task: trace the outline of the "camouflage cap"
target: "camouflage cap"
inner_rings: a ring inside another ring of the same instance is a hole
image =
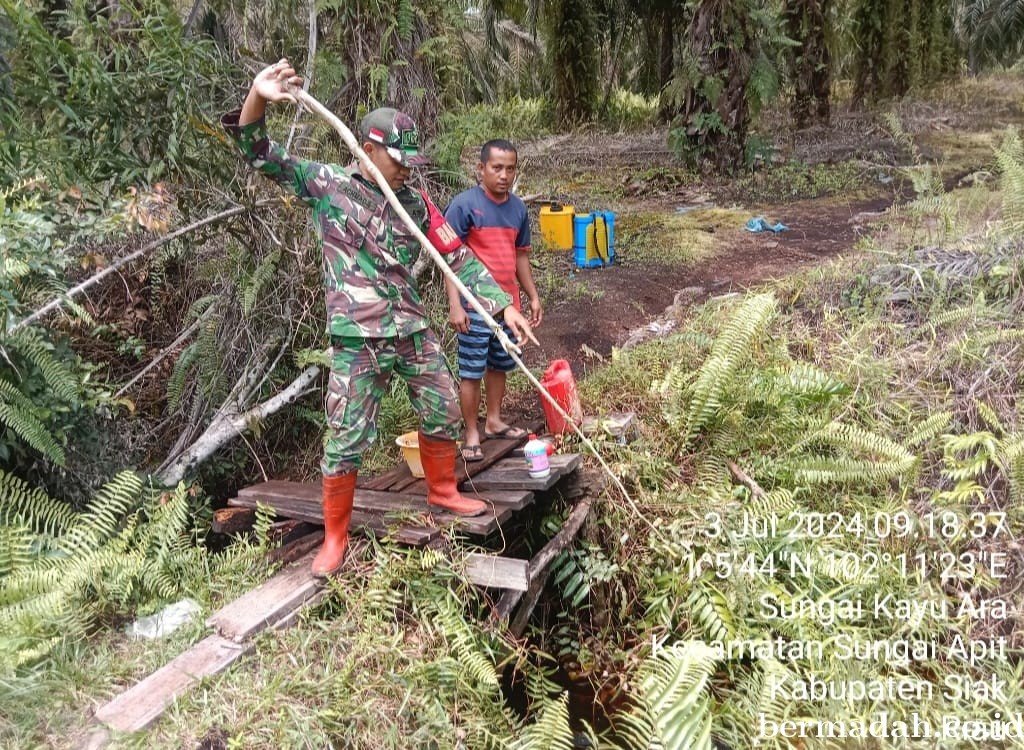
[[[401,164],[408,167],[420,166],[428,162],[427,157],[419,152],[419,134],[414,120],[408,115],[393,108],[378,108],[367,114],[360,123],[360,129],[363,139],[385,146],[389,155]]]

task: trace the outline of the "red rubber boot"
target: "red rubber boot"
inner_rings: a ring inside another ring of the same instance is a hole
[[[459,493],[455,479],[456,441],[429,437],[419,431],[418,438],[420,456],[428,489],[427,501],[428,505],[445,510],[460,516],[476,516],[486,511],[488,507],[484,502],[463,496]]]
[[[325,531],[325,539],[322,547],[312,563],[311,571],[314,576],[321,578],[331,575],[340,568],[348,545],[348,532],[352,513],[357,470],[341,475],[323,477],[323,511]]]

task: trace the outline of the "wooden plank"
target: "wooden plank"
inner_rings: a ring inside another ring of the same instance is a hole
[[[321,482],[307,483],[280,480],[273,480],[238,490],[238,497],[229,500],[228,505],[255,508],[258,501],[271,506],[281,515],[323,525]],[[436,528],[405,523],[389,524],[378,513],[359,507],[358,498],[362,491],[357,490],[351,528],[368,528],[378,537],[388,536],[403,544],[423,547],[440,534]]]
[[[252,509],[227,507],[215,510],[211,527],[212,532],[223,534],[232,534],[251,530],[255,522],[256,514]]]
[[[262,499],[268,504],[273,504],[276,499],[288,500],[295,499],[310,501],[319,505],[322,501],[322,482],[300,482],[281,480],[270,480],[238,490],[238,497],[256,497]]]
[[[211,635],[174,659],[169,663],[116,697],[98,710],[95,715],[96,719],[121,732],[134,732],[147,728],[181,695],[202,678],[219,673],[240,657],[254,649],[253,643],[239,644],[218,635]]]
[[[578,454],[555,454],[548,459],[552,470],[547,477],[536,479],[529,476],[522,460],[515,458],[506,458],[484,473],[473,479],[473,487],[482,492],[493,489],[527,489],[533,491],[543,491],[551,488],[563,477],[576,470],[582,464],[582,456]]]
[[[506,589],[523,592],[529,588],[529,561],[498,556],[473,553],[467,556],[465,566],[465,574],[468,581],[473,584],[486,587]]]
[[[388,537],[402,544],[418,547],[427,545],[441,534],[437,528],[403,523],[389,523],[379,514],[354,511],[351,520],[350,530],[366,529],[379,538]],[[323,526],[322,506],[320,502],[280,501],[268,502],[264,499],[240,494],[239,496],[228,500],[228,504],[232,506],[255,508],[258,501],[274,507],[278,514]]]
[[[529,562],[528,576],[529,584],[525,593],[514,589],[505,590],[492,610],[491,617],[492,621],[501,621],[510,617],[519,604],[518,609],[509,626],[510,632],[518,638],[524,631],[530,615],[538,600],[550,573],[549,566],[558,554],[573,542],[589,513],[593,503],[592,498],[585,498],[574,507],[563,526]]]
[[[321,490],[319,483],[303,483],[280,480],[266,482],[240,489],[237,498],[228,501],[229,505],[250,508],[255,507],[255,501],[262,501],[284,515],[289,515],[289,509],[295,507],[303,510],[306,515],[313,512],[317,513],[315,521],[322,525]],[[517,489],[476,493],[474,483],[470,484],[462,490],[467,496],[480,497],[496,505],[506,506],[514,510],[520,510],[533,502],[533,493],[528,490]],[[354,508],[376,511],[380,509],[361,502],[384,495],[393,495],[404,500],[396,507],[402,511],[409,510],[409,500],[419,503],[419,510],[426,512],[427,507],[422,496],[414,496],[407,493],[382,493],[370,490],[357,489],[354,498]],[[236,499],[246,501],[235,503]]]
[[[483,460],[466,464],[459,456],[456,463],[456,478],[460,483],[481,473],[523,444],[527,438],[522,438],[514,440],[494,439],[485,439],[481,445],[484,456]],[[411,492],[415,494],[426,494],[425,481],[412,475],[404,461],[391,470],[377,477],[360,478],[357,486],[368,489],[381,490],[396,492]],[[535,432],[539,429],[540,423],[524,426],[527,432]]]
[[[222,637],[239,642],[275,623],[298,608],[315,594],[323,583],[314,577],[310,570],[313,555],[309,554],[304,558],[280,571],[261,585],[245,594],[219,610],[207,619],[206,624],[216,630]]]
[[[474,517],[462,517],[446,512],[429,508],[425,503],[423,497],[406,495],[390,492],[379,492],[368,490],[356,492],[356,504],[360,509],[385,513],[392,512],[429,513],[437,525],[454,525],[460,530],[475,536],[487,536],[497,529],[499,525],[510,517],[513,511],[508,506],[492,505],[482,514]]]
[[[282,546],[267,553],[266,558],[270,561],[285,564],[293,562],[311,551],[319,548],[324,539],[324,530],[311,532],[305,536],[293,540]]]
[[[496,506],[504,506],[513,511],[519,511],[533,504],[536,495],[531,491],[518,489],[510,490],[491,490],[484,492],[475,491],[471,480],[467,485],[459,490],[465,496],[484,500]]]
[[[466,518],[428,507],[423,496],[357,489],[354,498],[354,509],[370,514],[429,514],[434,524],[442,526],[455,525],[461,530],[473,536],[489,536],[516,511],[533,502],[532,493],[527,491],[511,492],[480,495],[466,491],[467,496],[485,498],[492,506],[481,516]],[[321,491],[319,484],[273,480],[239,490],[237,499],[229,500],[229,505],[253,508],[258,501],[273,506],[281,515],[306,520],[316,517],[322,524]]]
[[[255,647],[252,642],[236,642],[268,626],[277,628],[289,625],[301,609],[323,596],[325,590],[319,585],[310,592],[308,582],[315,581],[309,571],[312,553],[277,574],[261,586],[224,607],[207,620],[207,624],[222,628],[222,632],[207,637],[101,707],[95,714],[96,720],[119,732],[136,732],[149,727],[182,694],[203,678],[217,674]],[[90,749],[105,746],[110,736],[97,731],[87,739]]]

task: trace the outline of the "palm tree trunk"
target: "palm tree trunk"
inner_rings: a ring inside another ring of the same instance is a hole
[[[826,39],[827,8],[828,0],[787,0],[784,10],[784,17],[788,36],[798,43],[791,51],[791,74],[795,89],[790,109],[797,130],[816,123],[827,125],[830,117],[831,61]]]

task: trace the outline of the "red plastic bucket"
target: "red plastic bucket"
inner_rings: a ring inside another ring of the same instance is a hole
[[[553,398],[577,425],[582,421],[583,414],[576,387],[575,381],[568,360],[553,360],[544,373],[540,382]],[[541,401],[545,416],[548,431],[552,434],[556,435],[571,431],[572,427],[547,399],[541,396]]]

